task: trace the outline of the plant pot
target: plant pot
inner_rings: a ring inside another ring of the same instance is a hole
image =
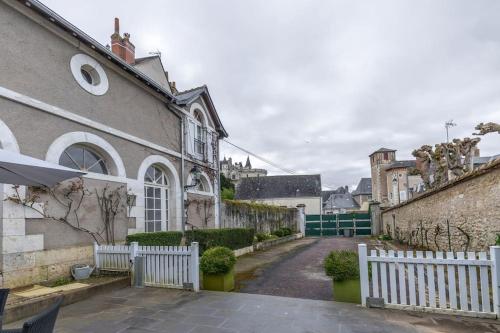
[[[340,281],[333,281],[333,301],[353,303],[361,304],[361,297],[360,282],[359,278],[357,279],[348,280]]]
[[[230,291],[234,290],[234,267],[231,271],[225,274],[216,275],[203,273],[203,289],[207,290],[220,291]]]
[[[75,280],[79,280],[88,279],[95,268],[88,265],[80,264],[76,264],[71,267],[71,271],[72,275]]]

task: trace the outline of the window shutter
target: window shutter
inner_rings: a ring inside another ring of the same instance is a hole
[[[193,155],[194,155],[194,149],[195,129],[195,123],[190,119],[188,119],[187,126],[188,124],[187,132],[186,149],[188,154]]]

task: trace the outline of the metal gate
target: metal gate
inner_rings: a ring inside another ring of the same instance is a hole
[[[353,236],[360,235],[371,235],[371,217],[369,212],[352,212],[354,213],[336,214],[314,215],[306,215],[305,234],[307,236],[341,236],[352,232]]]

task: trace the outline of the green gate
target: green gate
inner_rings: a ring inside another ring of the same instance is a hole
[[[356,212],[352,213],[317,215],[306,215],[305,236],[335,236],[344,235],[345,230],[352,230],[354,236],[359,235],[371,235],[371,217],[369,212]]]

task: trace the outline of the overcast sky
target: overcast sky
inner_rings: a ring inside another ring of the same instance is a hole
[[[282,1],[264,0],[137,1],[43,0],[44,3],[103,44],[109,43],[115,16],[120,18],[122,32],[129,32],[138,56],[147,56],[150,51],[161,50],[163,63],[180,90],[207,84],[221,118],[232,142],[275,162],[285,168],[308,174],[321,173],[324,186],[356,185],[360,177],[370,177],[368,154],[381,147],[397,149],[397,159],[409,159],[413,149],[427,143],[433,144],[445,140],[444,122],[452,118],[458,125],[451,129],[451,137],[470,136],[476,123],[500,120],[500,1],[400,1]],[[482,138],[480,145],[482,156],[500,154],[500,134],[491,134]],[[244,161],[246,154],[223,144],[223,155]],[[268,168],[272,174],[284,173],[252,158],[253,166]]]

